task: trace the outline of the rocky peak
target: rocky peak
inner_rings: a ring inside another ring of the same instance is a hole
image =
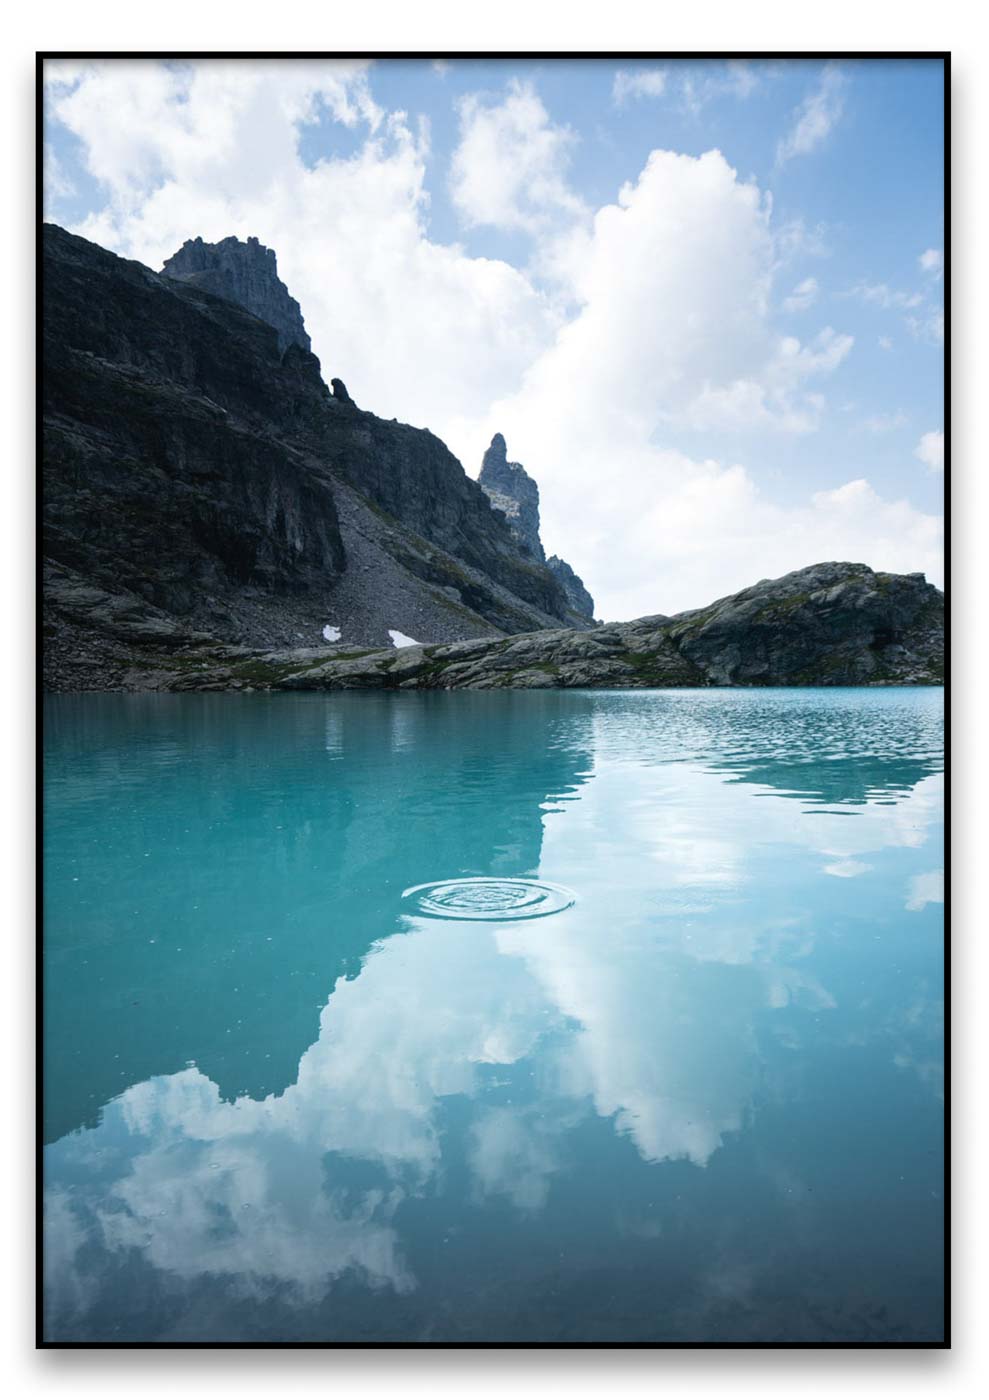
[[[506,516],[513,534],[526,551],[540,563],[546,561],[539,535],[539,489],[520,463],[508,461],[506,443],[502,433],[496,433],[484,455],[478,481],[494,507]]]
[[[508,461],[506,441],[501,433],[495,433],[484,456],[478,481],[494,508],[504,514],[514,535],[524,550],[541,563],[545,563],[562,588],[571,610],[580,616],[593,621],[595,601],[570,565],[555,555],[547,559],[540,537],[539,496],[538,486],[520,463]]]
[[[178,251],[163,264],[162,275],[192,285],[236,303],[274,328],[278,334],[279,349],[283,354],[290,345],[296,345],[308,352],[312,349],[299,305],[278,276],[275,252],[261,244],[256,237],[249,237],[246,242],[231,235],[215,244],[206,243],[199,237],[186,241]]]

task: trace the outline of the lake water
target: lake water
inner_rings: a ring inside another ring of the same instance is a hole
[[[621,1342],[938,1341],[942,1335],[942,693],[934,689],[52,697],[46,704],[45,952],[46,1336],[55,1341]]]

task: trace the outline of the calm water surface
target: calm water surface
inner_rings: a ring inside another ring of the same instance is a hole
[[[52,698],[46,712],[46,1334],[53,1341],[938,1341],[942,1332],[942,696],[939,689]]]

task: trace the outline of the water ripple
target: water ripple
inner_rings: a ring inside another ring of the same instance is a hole
[[[575,903],[575,894],[564,887],[545,881],[491,877],[470,877],[417,885],[404,890],[402,898],[414,900],[417,913],[428,917],[467,920],[502,921],[542,917],[561,912]]]

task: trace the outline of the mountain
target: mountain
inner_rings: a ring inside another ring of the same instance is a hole
[[[48,224],[43,234],[43,521],[46,683],[60,689],[112,685],[114,640],[122,618],[142,626],[150,638],[208,636],[220,643],[256,648],[313,645],[334,634],[342,647],[388,645],[391,630],[428,643],[584,624],[551,570],[522,549],[507,522],[441,441],[426,430],[381,419],[357,406],[339,378],[326,387],[295,304],[278,278],[274,256],[254,240],[186,243],[161,275]],[[237,303],[240,294],[265,313],[260,317]]]
[[[519,462],[508,462],[506,441],[501,433],[496,433],[484,455],[478,481],[494,507],[504,515],[521,548],[536,561],[545,564],[562,588],[572,612],[592,622],[594,614],[594,600],[570,565],[555,555],[547,559],[540,537],[539,494],[538,486]]]
[[[123,611],[113,616],[113,688],[139,690],[315,689],[495,689],[499,688],[909,685],[943,683],[944,596],[919,573],[905,576],[876,572],[858,563],[824,563],[755,585],[698,610],[585,629],[546,629],[527,634],[387,650],[298,649],[261,651],[221,646],[212,637],[154,637],[155,619]],[[97,598],[81,597],[74,602],[77,616],[101,603]]]
[[[920,575],[897,576],[846,563],[819,564],[677,616],[594,626],[592,600],[568,564],[545,556],[539,536],[538,488],[496,434],[477,483],[435,435],[361,410],[338,377],[325,384],[297,308],[277,276],[274,256],[255,242],[187,243],[169,263],[190,275],[161,275],[48,224],[42,237],[44,671],[46,688],[57,690],[419,687],[938,684],[943,673],[943,596]],[[222,297],[205,284],[219,269],[230,276]],[[240,294],[280,322],[277,326],[237,303]]]

